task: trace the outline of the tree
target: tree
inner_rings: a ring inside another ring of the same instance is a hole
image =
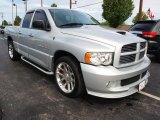
[[[6,26],[7,24],[8,26],[8,23],[5,19],[2,23],[2,25]]]
[[[57,5],[58,4],[54,3],[50,6],[53,7],[57,7]]]
[[[132,12],[134,8],[133,0],[103,0],[103,6],[102,4],[103,10],[103,11],[102,15],[105,20],[108,21],[110,26],[115,28],[122,24],[123,24],[123,22],[129,18],[132,14]]]
[[[18,16],[16,16],[14,23],[15,26],[19,26],[21,21],[21,18]]]
[[[145,12],[142,12],[142,20],[148,20],[148,18],[149,18]],[[139,12],[138,14],[137,12],[137,14],[133,19],[132,21],[134,24],[137,23],[138,19]]]

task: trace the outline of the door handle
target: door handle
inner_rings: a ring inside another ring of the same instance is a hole
[[[20,32],[18,32],[18,34],[23,34]]]
[[[31,33],[29,36],[30,37],[34,37]]]

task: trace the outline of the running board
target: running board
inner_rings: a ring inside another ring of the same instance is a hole
[[[50,71],[47,71],[40,67],[36,65],[30,61],[26,59],[26,58],[22,56],[21,59],[25,62],[29,64],[42,72],[48,75],[53,75],[54,73]]]

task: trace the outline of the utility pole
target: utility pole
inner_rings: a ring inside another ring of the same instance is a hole
[[[70,9],[72,9],[72,0],[70,0]]]
[[[2,27],[3,25],[3,19],[4,15],[3,17],[3,12],[0,13],[2,16],[1,15],[2,19]]]
[[[142,19],[142,10],[143,4],[143,0],[140,0],[139,8],[138,21],[141,21]]]
[[[70,9],[72,9],[72,4],[73,4],[77,4],[77,1],[75,0],[75,2],[73,3],[72,0],[70,0]]]
[[[13,3],[15,4],[12,5],[16,7],[16,18],[17,16],[17,4]]]
[[[12,27],[14,23],[13,16],[13,2],[15,1],[12,0]]]
[[[27,0],[25,0],[25,12],[27,12]]]
[[[41,7],[43,7],[43,0],[41,0]]]
[[[27,0],[21,0],[24,1],[25,7],[25,12],[27,12]]]

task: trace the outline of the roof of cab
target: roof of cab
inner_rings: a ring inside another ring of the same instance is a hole
[[[36,7],[38,8],[31,9],[26,12],[30,12],[38,9],[46,10],[53,9],[64,9],[69,10],[71,9],[63,8],[51,7]]]

